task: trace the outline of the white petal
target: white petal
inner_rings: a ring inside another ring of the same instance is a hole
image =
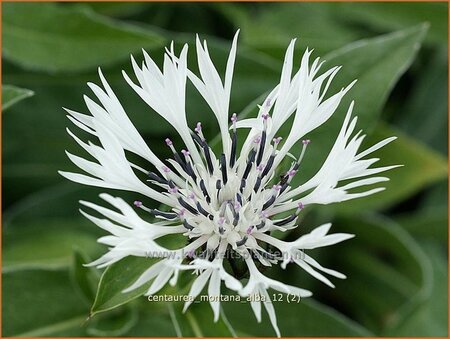
[[[221,281],[220,276],[218,270],[214,270],[212,273],[210,281],[208,287],[208,294],[210,298],[210,304],[214,314],[214,322],[217,322],[219,318],[220,312],[220,301],[216,300],[220,295],[220,287]]]
[[[208,280],[211,275],[212,271],[211,269],[205,271],[196,278],[193,283],[189,292],[189,296],[192,297],[192,300],[196,298],[201,292],[206,284]],[[185,312],[192,302],[193,301],[187,301],[184,305],[183,312]]]
[[[266,297],[266,302],[265,300],[264,305],[269,316],[272,325],[276,333],[277,337],[281,337],[281,335],[278,327],[277,322],[275,311],[270,297],[266,290],[262,288],[261,287],[260,291],[262,295]]]
[[[130,286],[122,291],[123,293],[127,293],[131,291],[140,287],[158,275],[165,267],[166,260],[161,260],[161,261],[155,264],[154,264],[148,269]]]

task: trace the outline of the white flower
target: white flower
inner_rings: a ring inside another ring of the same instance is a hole
[[[323,267],[303,251],[335,244],[350,238],[351,234],[327,234],[331,225],[323,225],[291,242],[281,241],[270,233],[275,230],[285,231],[297,227],[297,217],[306,205],[340,202],[372,194],[384,189],[380,187],[360,191],[362,187],[386,181],[386,177],[372,176],[396,166],[370,168],[378,159],[362,159],[396,138],[388,138],[364,151],[358,152],[364,136],[359,133],[352,137],[356,124],[356,118],[351,119],[352,102],[335,143],[320,170],[300,186],[292,187],[292,181],[299,171],[309,140],[299,141],[330,118],[354,82],[336,93],[328,93],[330,84],[340,67],[335,67],[319,74],[322,63],[318,57],[310,64],[311,50],[304,52],[299,70],[293,75],[294,39],[287,49],[279,83],[260,105],[258,116],[238,121],[237,115],[229,113],[232,78],[237,48],[238,32],[234,37],[223,81],[210,58],[206,41],[202,44],[198,36],[196,41],[199,77],[187,68],[187,45],[176,55],[173,44],[166,50],[162,71],[145,51],[141,68],[132,57],[132,62],[137,84],[124,72],[125,80],[147,104],[174,127],[184,144],[185,150],[168,138],[164,141],[173,153],[173,159],[160,160],[145,142],[131,122],[100,70],[99,75],[103,88],[88,83],[100,103],[84,97],[90,114],[83,114],[70,110],[68,117],[77,127],[97,138],[97,143],[85,143],[69,130],[69,134],[95,161],[88,160],[68,153],[69,159],[87,174],[60,172],[66,178],[83,184],[134,192],[165,206],[162,210],[147,208],[142,201],[134,201],[135,207],[153,217],[151,222],[145,220],[124,200],[105,194],[100,195],[117,210],[86,202],[81,203],[102,215],[103,219],[82,212],[86,217],[111,234],[98,240],[109,247],[108,252],[91,264],[102,268],[129,256],[161,258],[125,291],[130,291],[152,280],[147,294],[157,293],[166,283],[175,284],[180,271],[191,270],[197,275],[188,294],[195,299],[207,285],[215,320],[219,318],[221,282],[242,296],[258,296],[268,299],[263,302],[275,331],[279,335],[274,308],[267,292],[268,288],[302,297],[310,296],[311,292],[273,280],[262,274],[258,267],[280,264],[283,269],[290,261],[329,286],[335,287],[323,273],[339,278],[346,278],[343,274]],[[210,108],[218,123],[222,144],[222,152],[214,153],[203,135],[201,121],[192,130],[186,120],[186,83],[189,79]],[[187,241],[181,248],[169,249],[158,244],[158,239],[169,234],[183,234]],[[239,259],[249,278],[244,287],[240,281],[243,275],[234,266]],[[253,299],[250,304],[257,318],[261,321],[261,303]],[[128,160],[131,152],[147,162],[144,168]],[[291,165],[281,177],[282,159],[293,157]],[[238,141],[237,128],[250,128],[245,140]],[[278,132],[288,121],[292,121],[289,134],[279,136]],[[231,271],[225,268],[224,261],[230,262]],[[277,249],[277,253],[268,252],[269,247]],[[356,194],[353,188],[361,188]]]
[[[208,291],[209,301],[214,313],[214,319],[216,322],[219,318],[220,304],[220,289],[221,281],[223,280],[226,286],[230,289],[237,291],[242,290],[242,284],[225,270],[223,266],[223,256],[226,252],[222,252],[222,254],[217,255],[213,261],[209,261],[204,259],[194,259],[190,265],[182,265],[178,269],[187,270],[195,269],[199,276],[195,279],[189,292],[189,296],[195,299],[202,291],[209,279]],[[227,246],[224,241],[221,245],[219,252],[226,250]],[[186,301],[183,311],[186,311],[192,301]]]

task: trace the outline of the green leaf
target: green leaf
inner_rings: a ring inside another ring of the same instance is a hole
[[[88,304],[82,296],[79,289],[72,284],[73,278],[72,273],[66,268],[48,269],[38,268],[4,269],[2,290],[4,294],[3,317],[3,334],[10,336],[32,337],[71,336],[84,337],[89,336],[119,336],[125,334],[138,323],[138,309],[129,307],[119,309],[92,319],[88,319]]]
[[[380,124],[366,142],[366,145],[371,145],[378,141],[393,135],[399,137],[394,142],[378,151],[373,155],[380,159],[376,166],[394,165],[399,164],[404,166],[387,172],[386,176],[390,178],[390,182],[382,183],[386,190],[371,196],[354,200],[336,205],[330,207],[344,213],[354,213],[354,211],[364,211],[368,209],[385,209],[413,195],[433,183],[445,178],[448,172],[447,164],[447,160],[438,153],[428,148],[424,145],[410,138],[401,132],[393,129],[383,124]]]
[[[362,37],[360,32],[342,23],[336,15],[336,11],[333,5],[328,3],[308,3],[286,3],[266,4],[257,11],[250,11],[240,6],[227,4],[221,6],[221,9],[236,26],[241,28],[243,41],[250,46],[274,57],[281,61],[290,39],[299,38],[297,50],[303,49],[307,46],[316,50],[319,55],[341,47],[353,41]]]
[[[85,267],[84,265],[92,261],[84,252],[77,248],[73,251],[73,262],[71,268],[71,277],[73,281],[75,286],[77,286],[82,294],[85,298],[87,302],[92,303],[95,297],[95,288],[98,284],[98,281],[100,277],[98,271],[91,267]]]
[[[140,276],[144,272],[154,264],[160,260],[159,258],[150,258],[129,256],[109,266],[103,273],[99,282],[94,303],[91,309],[91,316],[105,311],[110,310],[127,303],[136,298],[144,294],[151,284],[151,281],[136,289],[126,293],[121,292],[134,283]],[[160,245],[170,249],[175,248],[181,248],[182,245],[185,245],[186,239],[184,236],[178,237],[173,237],[162,238],[157,241]],[[177,291],[171,287],[167,287],[163,290],[169,290],[174,293]]]
[[[445,245],[447,243],[448,235],[448,209],[438,207],[436,208],[430,208],[418,211],[417,213],[405,213],[396,217],[396,221],[402,225],[407,231],[418,239],[423,239],[427,238],[439,241]]]
[[[421,243],[431,261],[432,267],[432,277],[433,285],[430,297],[424,304],[413,311],[413,313],[397,326],[384,333],[385,336],[418,337],[424,337],[428,336],[439,337],[446,337],[448,334],[448,261],[445,250],[437,246],[431,242]]]
[[[64,220],[49,220],[46,219],[37,221],[5,228],[3,230],[3,267],[20,267],[39,266],[54,267],[69,266],[72,261],[72,252],[75,245],[83,249],[83,251],[93,256],[98,255],[101,249],[96,242],[97,235],[101,234],[95,226],[91,225],[82,219],[70,221]]]
[[[159,309],[159,307],[153,307],[147,303],[141,306],[139,312],[139,318],[137,323],[127,332],[127,336],[134,337],[180,337],[178,334],[172,321],[172,318],[168,311],[169,310]]]
[[[138,323],[139,317],[138,311],[136,307],[129,306],[131,307],[122,307],[113,311],[98,316],[90,320],[89,325],[87,329],[87,333],[89,336],[104,337],[116,337],[125,335]]]
[[[355,100],[355,114],[359,119],[359,126],[367,130],[373,128],[390,93],[399,79],[409,67],[414,59],[419,49],[427,31],[429,25],[424,24],[370,39],[366,39],[354,42],[340,49],[327,54],[324,58],[327,62],[327,67],[343,65],[331,86],[331,93],[335,92],[355,79],[359,80],[342,101],[341,106],[346,111],[351,101]]]
[[[327,298],[353,316],[356,321],[370,329],[377,335],[383,335],[385,331],[398,325],[415,309],[430,297],[432,283],[429,259],[414,239],[397,224],[387,218],[375,215],[368,214],[360,218],[341,218],[334,222],[333,226],[334,232],[344,232],[355,234],[355,238],[334,248],[333,255],[320,262],[327,267],[334,267],[348,276],[346,280],[336,281],[336,290],[327,292]]]
[[[127,293],[122,293],[123,290],[128,287],[138,279],[140,275],[154,263],[156,259],[136,257],[128,257],[108,267],[103,273],[99,283],[94,303],[91,309],[91,317],[99,313],[110,310],[127,303],[143,294],[149,287],[151,282],[143,285],[141,287]]]
[[[274,306],[277,316],[278,324],[282,337],[297,337],[312,336],[331,337],[372,336],[374,335],[365,328],[331,308],[309,299],[304,299],[297,303],[287,303],[287,301],[274,302]],[[267,315],[263,309],[263,315],[261,323],[257,322],[249,303],[246,302],[242,303],[224,303],[224,309],[229,321],[239,336],[273,337],[275,333],[271,325]]]
[[[167,307],[171,308],[173,325],[177,330],[184,337],[235,337],[236,335],[227,318],[224,314],[223,310],[221,310],[221,316],[217,322],[213,322],[213,313],[208,302],[193,303],[184,314],[182,313],[183,303],[179,303],[174,303]]]
[[[89,69],[100,65],[107,66],[126,59],[130,53],[136,52],[143,48],[150,48],[162,45],[165,41],[159,34],[101,16],[85,8],[65,7],[50,3],[35,4],[29,3],[7,3],[3,9],[3,57],[27,69],[55,72],[71,72]]]
[[[78,213],[79,203],[79,199],[94,201],[98,199],[98,192],[96,192],[89,187],[79,185],[75,185],[71,182],[67,181],[53,186],[47,187],[24,196],[17,202],[11,205],[3,214],[3,226],[24,224],[43,219],[62,219],[71,218]]]
[[[138,14],[143,11],[144,11],[153,5],[155,5],[151,3],[141,2],[87,2],[82,5],[88,7],[97,13],[102,15],[109,16],[117,18],[125,18],[134,15]],[[70,6],[81,6],[78,2]]]
[[[13,105],[19,102],[24,99],[34,95],[34,92],[30,90],[25,89],[10,85],[3,85],[2,88],[2,110],[3,112]]]
[[[447,48],[436,51],[433,56],[425,57],[426,64],[421,68],[420,73],[415,72],[414,82],[410,93],[408,94],[406,103],[402,109],[398,109],[393,112],[392,117],[393,122],[409,135],[439,151],[443,154],[447,155],[448,151],[448,146],[446,142],[448,133],[447,123],[448,119],[448,81],[447,77],[448,69],[448,55]]]
[[[386,31],[403,28],[424,22],[430,23],[430,31],[427,40],[431,43],[446,45],[448,40],[447,28],[448,22],[448,4],[444,3],[416,2],[406,2],[404,3],[396,2],[390,3],[341,3],[337,4],[336,9],[340,15],[350,21],[363,24],[366,26],[370,26],[378,30],[382,29]]]
[[[12,336],[33,337],[42,336],[46,337],[57,336],[86,336],[83,326],[88,314],[88,306],[70,283],[69,269],[42,269],[32,268],[25,269],[4,270],[2,278],[2,293],[3,297],[2,312],[2,334],[8,337]]]

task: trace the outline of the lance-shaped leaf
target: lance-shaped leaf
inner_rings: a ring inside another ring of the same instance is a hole
[[[3,56],[8,60],[28,69],[55,72],[72,72],[95,68],[99,65],[107,66],[128,58],[129,54],[138,51],[142,48],[150,48],[162,45],[165,40],[159,34],[101,16],[85,8],[79,7],[64,7],[59,4],[47,3],[36,4],[28,3],[9,3],[3,6]]]
[[[30,97],[34,95],[34,92],[30,90],[21,88],[15,86],[9,85],[3,85],[2,88],[2,110],[3,112],[13,105],[26,98]]]

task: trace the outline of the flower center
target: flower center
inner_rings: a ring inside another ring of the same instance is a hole
[[[303,206],[299,206],[295,213],[281,220],[273,220],[270,211],[273,206],[280,203],[280,197],[289,190],[291,181],[297,171],[309,140],[304,141],[302,152],[298,160],[292,163],[289,171],[279,177],[279,181],[274,185],[270,185],[274,177],[276,152],[282,138],[274,138],[271,142],[267,142],[267,128],[268,114],[263,114],[263,131],[243,144],[239,158],[237,154],[236,114],[232,115],[231,147],[226,157],[225,152],[217,159],[208,144],[202,132],[201,123],[197,123],[192,136],[197,145],[204,162],[200,164],[194,164],[189,151],[183,150],[179,153],[170,139],[164,140],[173,153],[173,159],[167,160],[175,171],[166,166],[162,168],[161,175],[149,172],[150,181],[164,189],[173,200],[175,205],[169,213],[153,209],[146,209],[160,219],[180,221],[186,229],[186,235],[192,238],[209,234],[214,240],[210,241],[215,246],[224,238],[234,249],[244,246],[243,248],[255,248],[257,242],[252,235],[256,232],[264,232],[279,228],[292,226]],[[142,203],[138,202],[137,206],[143,208]]]

